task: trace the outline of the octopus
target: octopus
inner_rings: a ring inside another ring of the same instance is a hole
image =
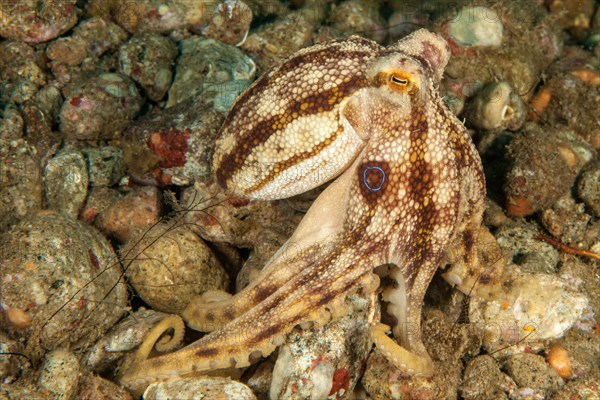
[[[373,320],[370,338],[392,364],[409,375],[432,376],[436,368],[421,339],[421,310],[425,292],[437,268],[450,264],[444,278],[466,292],[482,265],[477,249],[484,206],[485,186],[481,160],[465,127],[447,108],[439,93],[439,85],[450,54],[446,40],[426,30],[419,30],[388,47],[357,36],[316,45],[297,52],[252,84],[236,101],[226,118],[215,146],[213,166],[217,181],[232,194],[258,200],[280,199],[298,194],[330,181],[329,186],[319,195],[287,243],[293,243],[298,252],[280,251],[266,264],[259,277],[236,295],[216,301],[193,301],[181,315],[190,328],[211,333],[177,351],[149,359],[145,359],[159,334],[155,334],[142,345],[132,364],[119,379],[122,384],[138,392],[154,381],[216,369],[245,366],[273,352],[295,326],[307,323],[320,326],[348,312],[345,300],[352,293],[378,294],[380,279],[373,269],[387,264],[394,285],[382,290],[383,300],[389,302],[388,312],[397,319],[391,339],[388,326]],[[158,328],[159,332],[180,324],[167,320]]]

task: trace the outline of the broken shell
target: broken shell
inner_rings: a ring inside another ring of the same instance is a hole
[[[477,94],[471,102],[467,112],[467,121],[477,128],[489,130],[494,129],[504,129],[515,130],[520,128],[524,122],[526,117],[525,104],[518,95],[507,82],[499,82],[485,85]]]

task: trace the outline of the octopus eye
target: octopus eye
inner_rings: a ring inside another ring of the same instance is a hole
[[[405,86],[410,82],[406,79],[403,79],[400,77],[393,75],[392,74],[390,80],[395,84]]]
[[[418,92],[418,87],[413,76],[409,73],[405,71],[399,70],[394,70],[385,73],[385,82],[388,87],[393,90],[397,92],[403,93],[407,93],[413,95]]]

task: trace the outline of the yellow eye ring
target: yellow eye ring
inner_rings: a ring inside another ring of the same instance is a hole
[[[392,70],[379,73],[379,80],[381,84],[385,83],[389,88],[397,92],[403,93],[407,93],[413,95],[417,93],[419,89],[412,74],[402,70]]]

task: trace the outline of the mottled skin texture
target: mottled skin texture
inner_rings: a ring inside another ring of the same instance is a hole
[[[336,180],[318,197],[287,245],[300,251],[280,251],[265,268],[258,279],[231,299],[214,303],[193,302],[182,316],[192,328],[213,332],[185,348],[171,354],[135,363],[120,381],[136,390],[157,379],[210,369],[249,365],[249,356],[270,354],[294,326],[309,320],[321,325],[347,310],[342,306],[348,293],[361,289],[370,294],[378,287],[372,270],[387,262],[397,267],[391,274],[398,286],[384,291],[384,298],[393,304],[388,310],[399,319],[394,331],[398,345],[385,335],[386,326],[374,323],[372,338],[391,362],[410,373],[429,375],[435,370],[422,342],[420,330],[421,308],[424,294],[436,269],[445,262],[453,264],[452,283],[459,283],[479,266],[475,249],[485,193],[481,161],[465,128],[445,106],[437,91],[449,54],[445,40],[423,29],[388,48],[358,37],[318,45],[302,50],[262,77],[237,100],[222,129],[214,157],[214,168],[218,181],[233,193],[259,199],[281,198],[300,193],[338,176]]]

